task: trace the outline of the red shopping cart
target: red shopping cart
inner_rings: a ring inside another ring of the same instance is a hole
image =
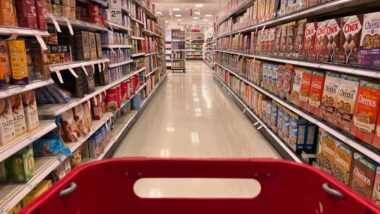
[[[63,179],[25,208],[21,213],[37,214],[52,213],[56,214],[81,213],[95,214],[100,213],[165,214],[199,214],[208,213],[217,214],[288,213],[338,214],[345,213],[365,214],[380,213],[379,209],[369,201],[358,195],[333,178],[318,169],[309,166],[281,160],[265,159],[203,159],[157,159],[135,158],[123,158],[121,159],[111,159],[92,163],[76,168]],[[217,178],[240,179],[256,179],[262,187],[260,193],[253,198],[142,198],[135,194],[133,186],[141,178]]]

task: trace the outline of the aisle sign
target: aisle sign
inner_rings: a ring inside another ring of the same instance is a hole
[[[115,24],[122,25],[122,15],[121,4],[121,0],[112,0],[109,5],[110,17],[110,21]]]

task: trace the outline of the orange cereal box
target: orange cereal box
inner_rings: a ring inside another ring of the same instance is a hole
[[[373,137],[375,134],[375,125],[379,109],[380,101],[380,83],[376,82],[371,82],[363,80],[360,83],[354,111],[353,116],[353,123],[351,133],[359,139],[367,143],[371,144]]]
[[[319,115],[320,111],[320,107],[322,98],[323,90],[325,79],[325,73],[323,72],[317,71],[313,71],[312,80],[311,82],[310,93],[308,104],[308,108],[307,110],[311,113],[315,115]]]
[[[293,80],[291,95],[290,94],[291,102],[294,104],[298,106],[300,106],[300,100],[301,86],[303,75],[305,71],[305,69],[299,67],[295,67],[295,70]]]
[[[344,73],[341,77],[340,84],[336,106],[336,116],[337,120],[335,121],[337,126],[346,131],[349,132],[351,131],[352,121],[352,116],[357,96],[358,89],[359,85],[359,77],[344,75]]]
[[[338,91],[340,84],[340,74],[335,73],[331,72],[327,72],[324,85],[322,98],[322,102],[320,112],[320,117],[329,122],[334,124],[335,118],[335,107],[338,96]]]
[[[299,99],[300,107],[306,110],[308,109],[308,100],[309,100],[311,84],[313,73],[312,71],[305,69],[303,74],[301,83],[300,94]]]
[[[380,112],[379,110],[378,114],[376,126],[376,129],[375,134],[372,141],[372,145],[378,149],[380,149]],[[380,184],[379,187],[380,188]],[[380,193],[380,189],[379,190]]]

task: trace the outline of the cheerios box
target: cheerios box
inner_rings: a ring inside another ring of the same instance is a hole
[[[332,171],[332,175],[338,180],[344,184],[349,186],[349,182],[351,175],[350,171],[352,163],[353,157],[353,150],[348,146],[342,142],[338,140],[336,140],[335,145],[334,166]]]
[[[354,153],[354,161],[352,169],[352,176],[350,184],[351,189],[353,190],[364,197],[368,199],[372,199],[372,194],[374,183],[376,171],[376,165],[370,160],[363,155],[359,153]]]
[[[335,143],[336,139],[334,138],[325,131],[323,129],[319,129],[318,143],[317,150],[317,163],[319,168],[327,173],[331,175],[332,174],[332,170],[334,166],[335,150],[336,143],[335,145]]]
[[[372,200],[376,205],[380,207],[380,168],[379,165],[376,169],[376,172],[374,186],[372,196]]]

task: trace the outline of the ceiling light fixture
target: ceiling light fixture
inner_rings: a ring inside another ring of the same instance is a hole
[[[199,19],[199,17],[193,17],[193,19]]]
[[[201,12],[197,11],[193,13],[196,15],[200,15],[200,13]]]
[[[208,17],[212,17],[214,15],[210,14],[207,14],[204,16]]]
[[[176,17],[181,17],[181,14],[175,14]]]
[[[162,15],[162,12],[158,11],[157,10],[156,14],[161,15]]]
[[[182,21],[182,19],[177,19],[177,21]]]
[[[180,11],[180,8],[173,8],[173,11]]]
[[[196,4],[195,6],[196,8],[200,8],[203,7],[203,4]]]

